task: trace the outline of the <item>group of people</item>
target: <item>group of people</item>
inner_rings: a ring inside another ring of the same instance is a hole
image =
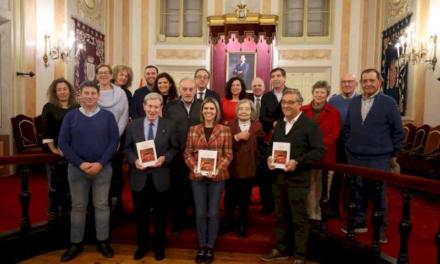
[[[80,85],[78,98],[70,82],[63,79],[56,79],[48,89],[49,101],[43,109],[46,130],[44,142],[50,151],[65,158],[67,162],[50,164],[51,178],[67,177],[70,190],[71,204],[71,244],[60,260],[69,261],[81,253],[89,194],[92,190],[95,219],[97,248],[106,258],[114,255],[109,239],[110,207],[122,210],[123,164],[124,157],[128,162],[136,226],[137,247],[133,259],[142,259],[153,244],[155,260],[165,259],[167,211],[172,211],[173,233],[177,234],[185,227],[189,205],[193,205],[199,248],[195,256],[195,263],[211,263],[214,259],[214,249],[219,231],[228,232],[235,229],[239,237],[246,238],[250,200],[255,179],[259,179],[261,198],[264,206],[262,214],[275,209],[275,248],[260,258],[265,262],[294,256],[296,264],[304,263],[307,255],[307,242],[311,221],[320,220],[321,171],[313,168],[313,164],[318,161],[330,163],[347,161],[351,164],[386,170],[396,165],[396,158],[403,136],[402,124],[396,103],[389,97],[380,92],[381,76],[375,69],[366,69],[361,75],[362,96],[355,93],[357,82],[352,74],[346,74],[341,81],[342,94],[330,97],[330,85],[325,81],[317,81],[312,88],[313,101],[305,106],[301,93],[296,89],[286,87],[286,71],[282,68],[272,68],[270,75],[271,90],[265,92],[264,81],[257,77],[252,82],[252,94],[247,94],[244,81],[239,77],[233,77],[226,84],[223,98],[208,87],[211,76],[208,70],[201,68],[196,70],[192,78],[184,78],[176,84],[170,74],[161,72],[153,64],[145,67],[146,86],[137,89],[132,97],[129,90],[133,77],[132,70],[126,66],[99,65],[96,70],[96,81],[85,81]],[[375,184],[359,179],[357,197],[359,201],[355,232],[366,232],[365,216],[369,191]],[[153,139],[157,158],[152,166],[145,167],[138,155],[137,143]],[[290,143],[289,155],[282,169],[276,167],[271,154],[275,143]],[[216,167],[207,173],[200,172],[201,151],[215,151]],[[336,174],[331,188],[331,171],[328,188],[334,212],[338,212],[338,201],[341,176]],[[386,242],[386,190],[384,184],[382,206],[384,213],[381,242]],[[225,216],[221,222],[219,212],[223,191]],[[154,235],[150,235],[150,220],[153,216]],[[235,219],[236,207],[239,213]]]

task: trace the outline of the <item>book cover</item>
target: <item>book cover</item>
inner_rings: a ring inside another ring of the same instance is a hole
[[[149,167],[155,164],[157,160],[157,157],[155,147],[154,140],[147,140],[149,141],[144,141],[136,143],[136,146],[139,160],[141,161],[144,168]]]
[[[199,150],[198,153],[198,158],[196,171],[202,175],[207,177],[209,173],[214,174],[216,169],[217,157],[217,151],[213,150]]]
[[[287,163],[290,159],[290,143],[282,142],[275,142],[273,143],[272,154],[272,161],[275,167],[281,169],[285,169]]]

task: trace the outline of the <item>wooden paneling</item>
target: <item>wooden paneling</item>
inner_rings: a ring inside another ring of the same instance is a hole
[[[24,11],[23,13],[24,27],[23,25],[24,35],[24,43],[32,42],[36,43],[36,4],[35,0],[25,0],[24,6],[22,7]],[[24,114],[30,116],[36,116],[36,78],[26,78],[24,81],[24,86],[19,88],[23,89],[21,96],[23,96],[24,106]],[[24,71],[29,72],[29,71],[36,72],[36,45],[25,45],[24,62]]]
[[[340,74],[342,75],[348,72],[350,44],[350,25],[351,5],[351,1],[349,0],[343,0],[342,23],[341,38],[341,46],[340,51],[341,49],[340,66]]]

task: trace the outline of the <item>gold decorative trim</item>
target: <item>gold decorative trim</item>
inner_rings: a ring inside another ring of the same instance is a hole
[[[176,49],[159,49],[157,50],[156,51],[156,58],[159,59],[175,59],[184,60],[182,59],[188,60],[206,59],[206,54],[205,50],[196,50]]]
[[[385,23],[386,28],[390,26],[404,17],[410,12],[409,9],[409,4],[410,0],[388,0],[390,1],[386,1],[385,6],[386,11],[385,14],[387,14],[385,17],[386,22]]]
[[[247,13],[245,17],[243,18],[238,17],[236,13],[230,13],[232,14],[227,14],[219,16],[211,16],[207,17],[208,26],[222,26],[226,24],[250,24],[271,25],[277,25],[278,19],[278,15],[266,15],[255,13]]]
[[[102,0],[77,0],[77,5],[78,13],[80,17],[98,24],[101,26],[102,11],[104,10],[104,6]]]
[[[313,49],[308,49],[306,50],[280,50],[279,53],[279,58],[283,60],[330,60],[331,58],[331,50]]]

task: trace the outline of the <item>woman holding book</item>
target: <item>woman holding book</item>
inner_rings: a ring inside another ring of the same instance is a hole
[[[184,154],[185,162],[190,170],[190,178],[192,182],[192,186],[196,215],[196,225],[199,245],[199,249],[195,258],[196,263],[210,263],[214,260],[213,250],[217,238],[219,226],[219,208],[225,180],[229,178],[228,166],[232,159],[232,137],[229,127],[220,124],[221,114],[220,108],[218,103],[214,98],[207,97],[203,102],[201,106],[201,118],[202,124],[190,127],[187,139],[186,148]],[[212,158],[212,154],[216,155],[212,171],[199,172],[202,166],[202,160],[206,161]],[[202,153],[211,154],[211,156],[202,156]]]
[[[259,160],[258,141],[263,139],[265,134],[259,121],[254,121],[257,117],[253,102],[248,99],[238,101],[236,113],[237,118],[228,124],[231,130],[233,137],[233,155],[240,158],[235,159],[231,162],[230,171],[231,178],[226,181],[226,188],[224,201],[225,211],[225,220],[221,228],[222,233],[230,230],[233,225],[233,218],[235,209],[238,205],[239,210],[237,222],[237,232],[239,237],[244,238],[247,232],[248,215],[253,181],[256,175],[257,160]]]

